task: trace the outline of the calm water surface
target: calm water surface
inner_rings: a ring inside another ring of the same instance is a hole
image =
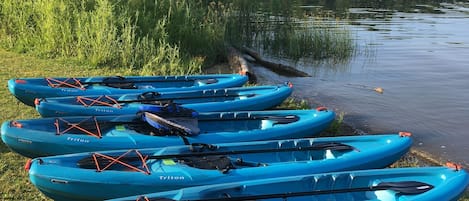
[[[340,13],[350,15],[349,19],[343,22],[352,31],[360,50],[358,55],[345,64],[304,64],[298,67],[314,76],[307,78],[287,78],[259,68],[257,73],[264,82],[275,83],[291,80],[295,85],[295,97],[310,98],[336,110],[345,112],[345,121],[369,133],[392,133],[400,131],[412,131],[415,140],[414,147],[435,155],[443,161],[450,160],[469,166],[469,3],[465,3],[439,3],[435,5],[414,5],[403,11],[394,8],[388,9],[379,8],[347,7]],[[318,7],[315,3],[314,6],[306,5],[304,9],[335,10],[334,5],[326,5]],[[383,95],[373,91],[373,87],[382,87],[384,91]]]

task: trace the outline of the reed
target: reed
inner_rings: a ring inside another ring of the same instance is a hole
[[[205,1],[197,1],[181,0],[145,1],[131,0],[127,1],[107,0],[83,0],[79,1],[63,0],[30,0],[24,1],[4,0],[0,4],[0,43],[3,47],[17,52],[33,54],[45,58],[69,58],[79,60],[94,66],[103,66],[124,67],[135,70],[143,69],[142,73],[159,74],[187,74],[200,72],[202,65],[208,61],[213,62],[222,49],[223,45],[224,27],[226,10],[222,3],[213,3],[209,4]]]
[[[64,58],[75,59],[94,66],[124,67],[145,74],[187,74],[200,72],[202,67],[210,65],[223,58],[225,42],[256,47],[262,49],[268,54],[297,61],[302,58],[317,60],[329,58],[335,61],[345,60],[353,56],[354,48],[349,31],[341,26],[332,26],[325,20],[315,20],[313,24],[301,23],[304,18],[304,11],[285,0],[274,2],[258,1],[254,2],[245,0],[236,1],[180,0],[147,1],[135,0],[122,1],[114,0],[29,0],[23,1],[3,0],[0,5],[0,46],[17,52],[34,54],[43,58]]]
[[[292,2],[283,0],[275,1],[275,3],[266,3],[269,1],[257,1],[254,3],[251,1],[241,0],[235,2],[236,12],[228,23],[227,38],[230,42],[239,46],[248,46],[266,54],[277,57],[292,60],[296,62],[301,59],[310,62],[328,60],[334,63],[346,62],[354,56],[357,51],[357,46],[353,41],[353,35],[344,25],[326,16],[320,17],[316,17],[309,16],[305,10],[299,9],[302,2]]]

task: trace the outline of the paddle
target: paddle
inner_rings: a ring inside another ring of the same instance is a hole
[[[403,181],[399,182],[382,182],[375,186],[360,187],[354,188],[339,189],[323,190],[317,190],[301,192],[292,192],[271,194],[246,196],[235,197],[215,198],[204,199],[196,200],[184,200],[187,201],[240,201],[251,200],[264,199],[281,198],[285,199],[289,197],[310,196],[317,195],[332,194],[370,191],[389,190],[395,191],[397,193],[403,195],[414,195],[424,193],[434,188],[434,186],[426,183],[415,181]],[[177,201],[172,199],[166,198],[149,198],[142,196],[135,201]]]
[[[159,101],[178,100],[188,99],[203,98],[211,98],[230,97],[237,97],[241,96],[246,97],[252,97],[256,95],[257,94],[247,94],[243,95],[237,94],[212,94],[214,95],[210,95],[202,96],[204,95],[196,96],[183,96],[175,98],[161,98],[143,99],[123,100],[116,100],[117,103],[125,103],[144,102]]]
[[[255,116],[236,118],[237,117],[229,118],[213,118],[199,119],[197,120],[206,121],[222,121],[243,120],[268,120],[275,121],[277,125],[278,124],[286,124],[298,121],[299,117],[295,115],[277,116],[272,116],[269,115],[265,116]],[[97,122],[100,127],[106,126],[104,127],[110,127],[118,125],[136,125],[143,124],[141,125],[148,124],[141,120],[134,120],[132,121],[99,121]],[[96,123],[94,122],[84,122],[80,124],[79,125],[79,126],[85,129],[95,129],[96,127]],[[163,125],[169,126],[173,125],[171,124],[165,124]],[[76,122],[70,122],[73,123],[78,123]],[[158,122],[161,123],[165,123],[163,122]]]
[[[213,152],[196,152],[175,154],[159,155],[147,156],[147,159],[163,159],[176,158],[195,157],[199,157],[219,155],[224,155],[247,154],[259,153],[282,152],[300,151],[319,150],[355,150],[355,148],[349,145],[344,144],[335,142],[329,143],[318,143],[308,147],[279,148],[265,149],[243,150],[236,150]],[[95,167],[95,161],[92,155],[79,160],[77,163],[77,166],[83,168],[91,168],[91,169]],[[137,156],[131,156],[127,157],[123,157],[118,159],[128,162],[131,161],[135,161],[142,160]],[[96,157],[99,164],[105,165],[110,162],[108,159]],[[212,146],[211,150],[216,150],[217,147],[213,145],[197,144],[199,146]],[[191,146],[191,150],[193,149]]]
[[[125,89],[138,89],[133,83],[140,83],[163,82],[169,82],[180,81],[184,82],[191,81],[196,81],[201,82],[205,84],[211,84],[219,82],[216,78],[200,79],[186,78],[182,80],[178,80],[177,77],[172,77],[175,79],[166,79],[169,77],[165,77],[165,79],[149,80],[126,80],[126,78],[121,76],[115,76],[113,77],[106,77],[101,80],[103,81],[85,82],[81,82],[75,78],[68,78],[64,81],[53,78],[45,78],[49,85],[54,88],[61,87],[69,87],[83,89],[83,85],[87,85],[100,84],[105,85],[109,87]],[[68,81],[72,81],[71,83]]]

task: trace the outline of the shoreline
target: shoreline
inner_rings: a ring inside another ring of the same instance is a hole
[[[445,161],[443,161],[434,155],[430,153],[420,150],[412,146],[408,153],[402,157],[399,161],[395,162],[391,167],[398,167],[421,166],[445,166]],[[368,133],[366,129],[353,126],[351,123],[344,122],[340,122],[339,128],[336,133],[332,133],[325,131],[318,136],[323,137],[344,136],[359,135],[373,135],[372,133]],[[203,70],[203,74],[218,73],[235,73],[240,71],[234,68],[241,68],[228,64],[230,63],[221,63],[213,66],[209,68]],[[300,103],[301,101],[305,101],[311,109],[312,108],[323,105],[323,104],[311,99],[304,99],[296,97],[294,92],[290,98],[294,101]],[[257,79],[257,85],[267,84],[261,79]],[[252,64],[248,63],[249,69],[254,69]],[[337,114],[341,114],[343,111],[334,110]],[[258,78],[253,71],[250,71],[250,73]],[[467,170],[469,168],[463,165],[463,168]],[[406,160],[411,160],[412,165]],[[237,58],[243,60],[242,56]]]

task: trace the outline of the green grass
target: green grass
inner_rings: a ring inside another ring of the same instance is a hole
[[[3,86],[0,90],[0,121],[16,119],[38,118],[39,116],[33,108],[18,102],[9,92],[6,86],[7,80],[12,78],[25,77],[65,76],[81,76],[104,75],[123,75],[136,74],[136,72],[129,71],[128,69],[108,68],[97,68],[81,65],[77,62],[67,60],[39,59],[31,56],[8,52],[0,48],[0,82]],[[23,168],[27,158],[21,156],[10,151],[2,142],[0,146],[0,200],[49,200],[39,192],[29,181],[27,173]]]

